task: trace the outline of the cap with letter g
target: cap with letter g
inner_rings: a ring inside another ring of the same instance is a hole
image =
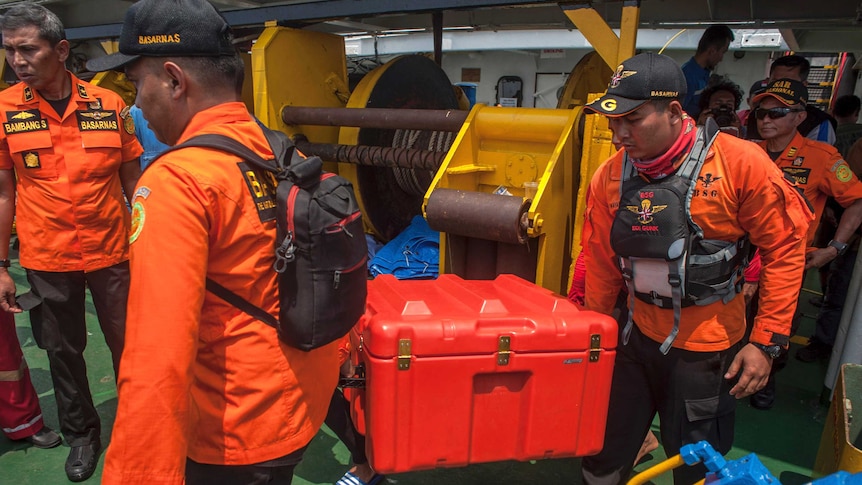
[[[612,117],[624,116],[634,111],[647,102],[656,99],[680,99],[685,96],[687,88],[685,77],[682,71],[675,61],[669,57],[663,55],[651,53],[642,53],[628,59],[618,66],[610,80],[606,94],[583,108],[588,112],[602,114]]]
[[[87,69],[93,72],[117,69],[143,56],[160,57],[176,56],[180,57],[191,56],[214,57],[235,55],[236,51],[232,43],[232,35],[229,25],[217,10],[207,0],[141,0],[130,7],[126,13],[119,41],[119,52],[106,56],[89,60],[86,65]]]

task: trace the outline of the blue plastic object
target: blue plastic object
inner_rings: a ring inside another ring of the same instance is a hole
[[[704,479],[706,483],[712,485],[776,485],[780,484],[779,480],[774,476],[768,470],[753,453],[736,460],[728,461],[705,441],[683,446],[680,451],[680,455],[688,466],[703,462],[709,472]]]
[[[845,471],[839,471],[837,472],[812,482],[812,485],[862,485],[862,473],[851,474]]]
[[[464,93],[468,100],[471,108],[476,104],[477,83],[455,83],[455,85],[460,87]]]
[[[707,441],[700,442],[683,446],[680,450],[680,456],[687,465],[691,466],[702,462],[709,472],[705,478],[705,483],[711,485],[780,485],[779,479],[772,475],[753,453],[736,460],[728,461],[720,454],[714,450]],[[840,471],[812,482],[811,485],[862,485],[862,473],[851,474],[845,471]]]

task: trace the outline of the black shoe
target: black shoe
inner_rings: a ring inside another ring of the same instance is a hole
[[[33,446],[38,448],[47,449],[58,446],[61,442],[61,438],[58,434],[45,425],[41,430],[32,435],[25,438],[23,440],[28,442]]]
[[[749,401],[751,406],[760,410],[769,410],[774,406],[775,400],[775,376],[770,376],[769,380],[765,386],[759,391],[750,396]]]
[[[798,349],[795,355],[796,359],[803,362],[808,363],[829,357],[832,352],[832,346],[823,343],[817,340],[812,339],[805,347]]]
[[[80,482],[86,480],[91,477],[95,470],[97,465],[101,447],[100,442],[97,441],[83,446],[73,446],[67,459],[65,465],[65,471],[69,480],[73,482]]]

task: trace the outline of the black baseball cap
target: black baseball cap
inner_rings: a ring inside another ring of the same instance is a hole
[[[749,98],[752,98],[757,95],[765,91],[768,85],[768,79],[763,79],[757,81],[753,83],[749,91]]]
[[[648,101],[655,99],[678,99],[684,97],[687,91],[685,78],[683,72],[674,60],[667,56],[651,53],[643,53],[630,58],[617,67],[610,81],[606,94],[583,108],[588,111],[602,114],[612,117],[622,116],[632,112]]]
[[[126,13],[119,41],[119,53],[89,60],[86,65],[88,70],[94,72],[117,69],[143,56],[157,57],[178,56],[190,56],[213,57],[235,55],[236,51],[232,44],[232,35],[229,25],[217,10],[207,0],[141,0],[130,7]]]
[[[802,82],[792,79],[784,78],[773,81],[766,87],[765,91],[755,96],[752,100],[752,104],[756,106],[767,97],[772,97],[789,107],[800,105],[805,106],[808,100],[808,93],[807,88]]]

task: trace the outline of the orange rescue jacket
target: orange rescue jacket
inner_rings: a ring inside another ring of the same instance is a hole
[[[156,160],[142,175],[134,198],[131,243],[131,278],[125,348],[121,363],[118,412],[104,466],[103,484],[182,484],[186,457],[200,463],[230,465],[254,464],[282,457],[308,444],[324,420],[338,377],[338,341],[307,353],[282,344],[275,330],[204,290],[207,276],[274,316],[278,314],[276,275],[273,269],[276,222],[268,203],[255,204],[255,197],[269,195],[276,187],[256,177],[239,158],[217,150],[187,147]],[[195,114],[177,143],[199,134],[217,133],[239,140],[266,159],[273,156],[262,133],[242,102],[219,105]]]
[[[832,197],[843,207],[847,207],[857,200],[862,198],[862,185],[841,155],[833,146],[806,138],[797,133],[775,162],[777,166],[803,189],[804,195],[814,208],[815,220],[811,225],[807,237],[809,247],[813,244],[816,231],[828,197]],[[766,141],[760,141],[760,146],[766,151]]]
[[[760,306],[750,341],[769,344],[773,333],[788,336],[803,271],[805,238],[812,216],[800,194],[788,183],[766,154],[753,143],[721,133],[713,144],[699,175],[690,208],[693,219],[703,230],[705,238],[733,242],[748,234],[752,243],[760,249],[763,263]],[[583,239],[586,267],[586,308],[608,314],[612,312],[619,292],[624,286],[616,257],[610,246],[611,226],[619,206],[623,151],[619,151],[601,166],[592,178],[585,216]],[[743,338],[745,332],[744,299],[739,297],[726,304],[719,301],[710,305],[682,307],[680,329],[672,347],[704,352],[725,350]],[[637,299],[635,305],[633,319],[638,328],[651,339],[662,343],[673,327],[673,310],[661,308]]]
[[[23,267],[35,270],[58,272],[99,270],[128,260],[129,212],[125,202],[119,171],[121,163],[137,163],[142,150],[134,135],[134,124],[123,101],[116,93],[81,80],[70,73],[72,85],[71,98],[63,116],[59,116],[51,105],[36,91],[21,83],[0,92],[0,118],[3,128],[0,138],[0,169],[14,169],[17,177],[16,227],[21,244],[20,262]]]

